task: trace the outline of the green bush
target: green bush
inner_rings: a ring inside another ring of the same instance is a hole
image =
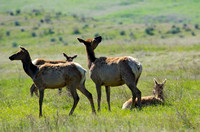
[[[17,15],[21,13],[21,10],[19,9],[15,11],[17,12],[16,13]]]
[[[78,28],[74,28],[72,34],[77,34],[75,35],[80,34],[80,32]]]
[[[179,27],[172,27],[171,32],[172,34],[176,34],[181,32]]]
[[[154,35],[153,30],[154,32],[154,28],[153,27],[149,27],[145,29],[146,34],[151,35],[149,36],[153,36]]]
[[[196,24],[194,25],[195,29],[199,29],[199,24]]]
[[[10,31],[6,31],[6,36],[10,36]]]
[[[124,36],[126,34],[125,31],[121,31],[120,34],[122,36]]]
[[[32,32],[31,36],[32,34],[32,37],[36,37],[37,36],[35,32]]]
[[[14,22],[15,26],[20,26],[20,23],[17,21]]]
[[[54,37],[50,39],[51,42],[55,42],[56,41],[56,37],[55,39]]]
[[[18,46],[19,45],[15,42],[13,42],[12,44],[12,48],[13,46],[14,48]]]

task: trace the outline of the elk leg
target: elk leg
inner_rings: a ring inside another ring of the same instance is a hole
[[[98,99],[97,97],[98,107],[98,111],[100,111],[100,107],[101,97],[101,85],[100,84],[96,84],[96,88]]]
[[[61,87],[59,90],[58,88],[58,94],[61,95],[62,91]]]
[[[132,102],[130,110],[131,109],[132,109],[134,105],[135,107],[135,100],[137,96],[137,104],[140,110],[141,110],[141,94],[140,90],[136,87],[135,83],[131,84],[126,83],[127,85],[130,89],[132,93],[133,97],[132,98]]]
[[[33,92],[35,92],[35,95],[38,96],[37,88],[34,83],[33,85],[32,83],[31,89],[30,87],[31,97],[33,96]]]
[[[141,109],[141,91],[135,86],[134,92],[136,93],[137,101],[139,109],[140,111]]]
[[[136,101],[135,103],[136,98],[136,95],[133,89],[135,88],[131,85],[129,84],[126,85],[128,86],[132,93],[132,100],[130,109],[134,108],[132,107],[135,106]]]
[[[70,115],[72,115],[79,101],[79,97],[76,90],[76,87],[72,86],[70,87],[69,88],[69,89],[73,98],[74,102],[73,106],[69,114]]]
[[[136,80],[136,86],[137,86],[140,76],[139,74],[139,76]]]
[[[95,115],[96,113],[96,111],[94,105],[92,94],[85,88],[85,84],[81,84],[79,88],[80,91],[89,99],[91,107],[92,107],[92,111]]]
[[[40,89],[42,90],[39,90],[39,109],[40,109],[39,113],[39,117],[42,117],[42,106],[44,94],[44,89]]]
[[[109,86],[105,86],[106,92],[107,100],[109,111],[111,111],[110,104],[110,87]]]
[[[135,102],[135,98],[136,96],[138,100],[137,104],[138,102],[138,106],[141,111],[141,94],[140,90],[136,87],[136,85],[138,81],[138,79],[136,79],[134,74],[131,69],[128,65],[128,64],[123,62],[119,64],[121,65],[120,66],[124,68],[120,70],[122,77],[122,78],[127,85],[131,90],[133,97],[132,96],[132,101],[131,110],[133,107]],[[127,70],[124,70],[125,69]]]

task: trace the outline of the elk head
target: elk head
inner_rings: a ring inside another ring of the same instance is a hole
[[[154,77],[154,81],[155,85],[154,87],[153,94],[158,98],[162,98],[160,99],[164,100],[163,95],[163,91],[164,85],[166,82],[166,78],[162,83],[158,83],[156,79]]]

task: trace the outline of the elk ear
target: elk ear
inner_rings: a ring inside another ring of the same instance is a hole
[[[81,39],[82,38],[77,38],[80,43],[85,43],[85,40]]]
[[[158,84],[158,83],[156,79],[154,77],[154,82],[157,86]]]
[[[77,57],[77,55],[75,55],[72,57],[73,59]]]
[[[21,46],[19,47],[23,50],[27,50]]]
[[[69,57],[64,53],[63,53],[64,57]]]
[[[165,79],[162,84],[164,85],[166,83],[167,79]]]

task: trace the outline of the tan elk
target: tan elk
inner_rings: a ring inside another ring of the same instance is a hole
[[[161,104],[164,102],[164,98],[163,91],[164,85],[166,82],[166,78],[162,83],[158,83],[154,77],[154,82],[155,84],[153,92],[154,96],[146,96],[141,98],[141,102],[142,106],[152,105]],[[131,98],[123,104],[122,109],[126,109],[131,107],[132,102],[132,98]],[[138,100],[136,98],[135,102],[135,106],[139,105],[138,104]]]
[[[21,49],[16,53],[9,57],[10,60],[21,60],[22,64],[23,64],[23,68],[27,75],[31,77],[35,85],[39,90],[39,116],[42,116],[42,106],[44,94],[44,90],[47,89],[57,89],[65,86],[69,89],[74,101],[73,106],[70,111],[69,115],[73,114],[74,111],[79,101],[79,97],[76,89],[80,90],[89,100],[92,108],[93,113],[97,113],[95,111],[92,94],[85,88],[86,72],[86,70],[82,68],[80,64],[72,62],[61,63],[57,64],[49,64],[49,63],[41,65],[42,66],[37,66],[32,63],[31,60],[28,50],[22,47],[20,47]]]
[[[98,97],[97,101],[98,103],[98,111],[100,111],[101,93],[101,86],[105,86],[107,98],[107,101],[109,110],[111,110],[110,105],[110,87],[115,86],[119,86],[125,84],[128,86],[132,93],[133,99],[133,100],[138,99],[138,105],[140,110],[141,108],[141,102],[140,104],[141,97],[141,93],[139,89],[137,88],[137,84],[142,71],[142,65],[134,58],[129,56],[117,57],[104,57],[96,58],[94,51],[97,46],[101,42],[102,38],[103,37],[99,36],[97,38],[84,40],[80,38],[76,38],[80,41],[79,42],[84,44],[86,48],[88,64],[88,66],[90,73],[90,77],[93,81],[95,83]],[[133,101],[131,109],[133,108],[134,104],[134,102]]]
[[[38,65],[38,66],[42,65],[46,63],[55,64],[62,63],[66,63],[66,61],[68,62],[72,62],[75,57],[76,59],[77,55],[71,56],[67,56],[64,52],[63,54],[65,58],[66,56],[66,60],[62,60],[55,61],[43,59],[40,59],[38,58],[32,61],[32,62],[34,65]],[[33,83],[32,86],[30,88],[31,96],[33,96],[33,92],[35,92],[36,96],[38,96],[37,89]],[[62,89],[57,89],[59,90],[59,94],[61,94]]]

